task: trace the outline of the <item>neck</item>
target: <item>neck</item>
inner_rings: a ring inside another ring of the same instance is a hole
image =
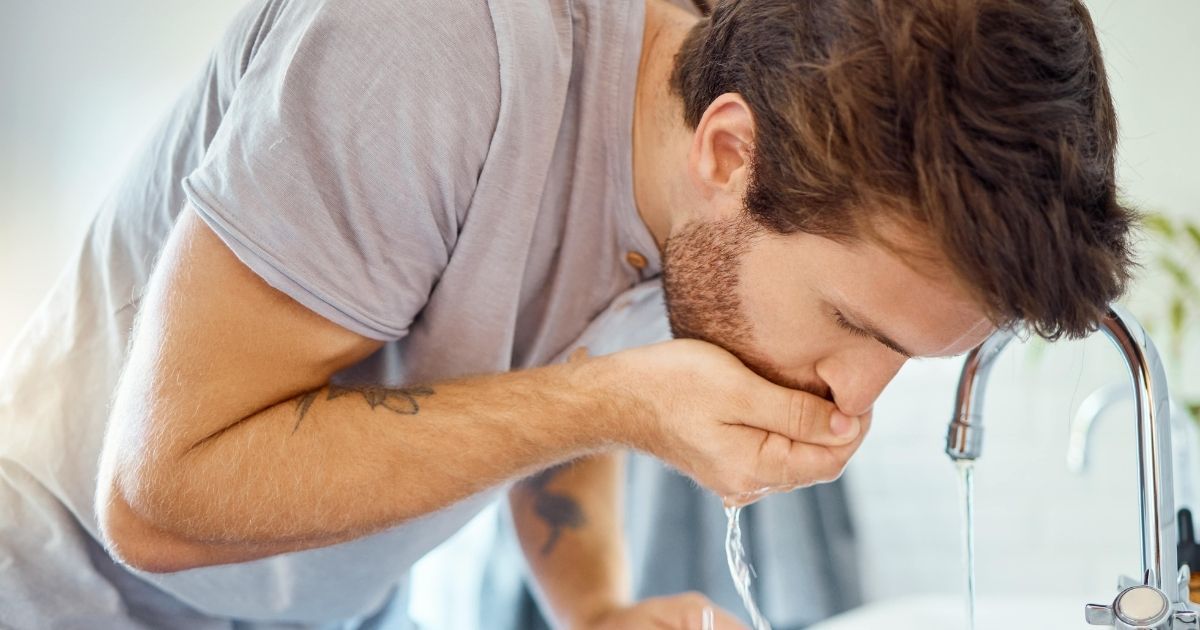
[[[639,63],[635,97],[632,136],[634,198],[639,214],[661,249],[680,218],[670,203],[672,187],[677,186],[684,170],[691,134],[683,122],[681,101],[671,91],[669,83],[675,57],[688,31],[697,19],[694,14],[662,0],[645,0],[646,14],[641,57]]]

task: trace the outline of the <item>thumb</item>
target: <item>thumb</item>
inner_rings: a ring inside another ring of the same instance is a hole
[[[753,417],[747,419],[746,423],[766,431],[783,435],[793,441],[826,446],[841,446],[853,442],[862,432],[862,419],[857,416],[850,416],[843,413],[830,401],[810,393],[779,386],[768,382],[762,392],[754,397],[756,404],[753,410]]]

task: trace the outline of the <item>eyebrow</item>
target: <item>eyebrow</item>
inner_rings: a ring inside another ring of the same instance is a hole
[[[883,345],[909,359],[914,358],[915,355],[883,333],[873,324],[867,319],[856,314],[845,308],[835,306],[835,311],[842,316],[848,325],[870,336]]]

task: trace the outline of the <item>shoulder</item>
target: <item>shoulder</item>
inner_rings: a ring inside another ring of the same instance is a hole
[[[420,0],[287,0],[279,17],[280,21],[302,31],[309,37],[326,37],[339,40],[342,44],[372,54],[362,62],[391,59],[441,67],[462,64],[495,68],[497,64],[497,42],[488,3],[476,1]]]
[[[278,103],[287,110],[281,114],[320,127],[371,129],[405,135],[411,143],[424,139],[422,135],[434,135],[449,143],[445,133],[487,142],[499,111],[500,71],[497,43],[488,5],[478,1],[419,0],[268,0],[260,4],[261,27],[243,83],[254,93],[247,98]]]

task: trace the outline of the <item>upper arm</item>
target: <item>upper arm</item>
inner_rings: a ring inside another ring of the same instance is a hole
[[[438,0],[332,2],[328,0],[295,0],[284,4],[258,36],[255,50],[199,166],[181,182],[195,210],[243,261],[273,286],[349,330],[383,341],[404,337],[450,259],[487,156],[500,112],[499,59],[487,3],[449,3]]]
[[[331,374],[366,357],[384,342],[405,337],[448,262],[490,144],[499,106],[498,60],[487,7],[480,3],[297,0],[278,4],[254,33],[253,51],[198,167],[181,182],[188,200],[159,259],[139,313],[128,360],[113,403],[101,463],[97,502],[120,500],[145,509],[159,482],[178,472],[178,459],[196,444],[262,410],[327,383]]]

